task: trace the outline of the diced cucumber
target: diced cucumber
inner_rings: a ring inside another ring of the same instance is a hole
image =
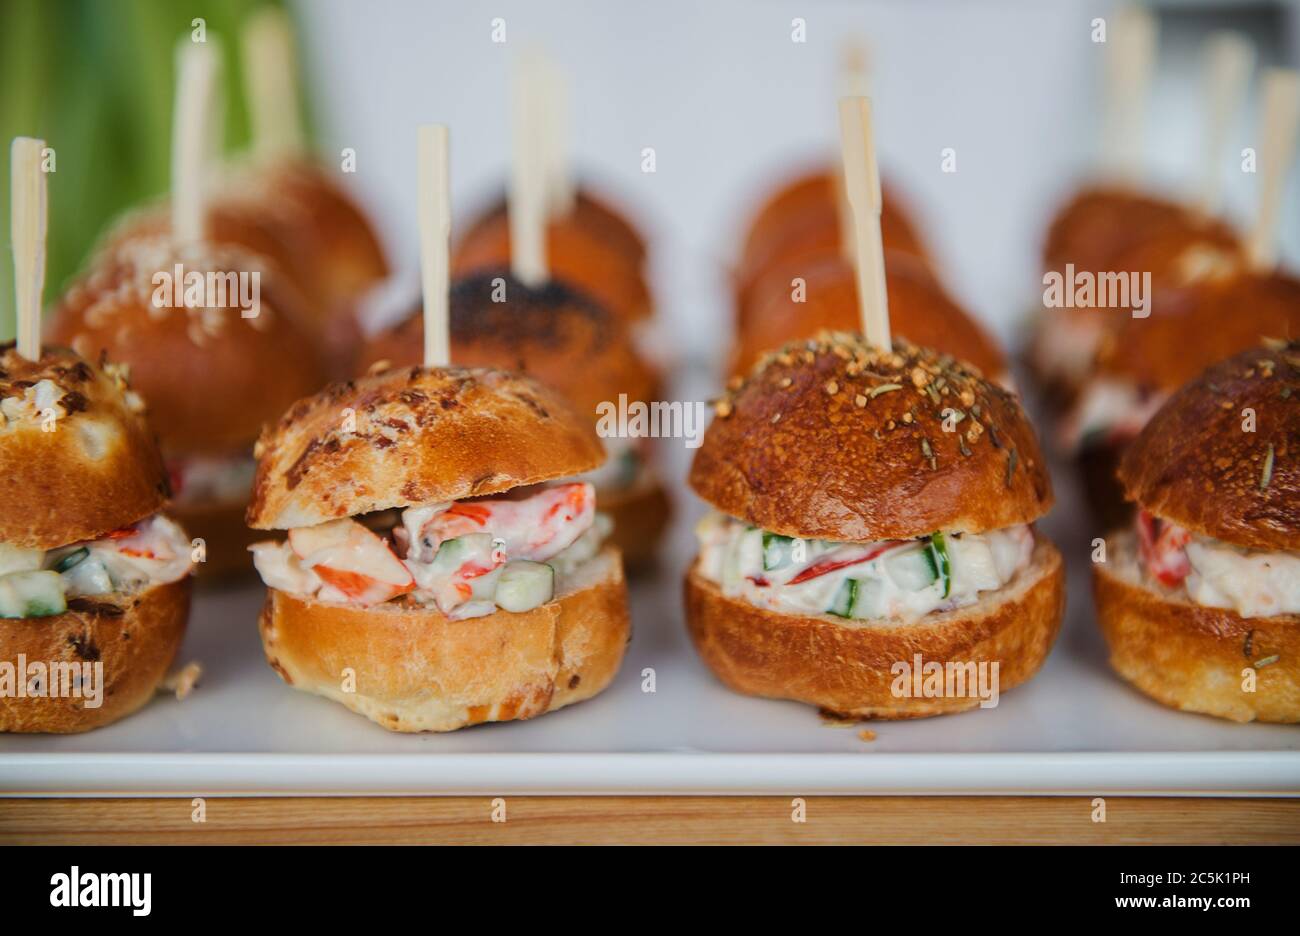
[[[37,570],[41,568],[44,555],[44,551],[39,549],[30,549],[12,546],[4,543],[0,543],[0,576],[13,572]]]
[[[925,553],[935,580],[942,581],[942,597],[949,597],[951,590],[951,565],[945,537],[941,531],[930,535]]]
[[[859,584],[857,580],[849,578],[843,581],[834,598],[831,605],[826,613],[846,618],[853,617],[852,610],[856,601]]]
[[[62,579],[58,573],[51,570],[36,570],[11,573],[0,578],[0,617],[9,618],[41,617],[61,614],[67,609]]]
[[[504,565],[496,584],[495,603],[505,611],[520,612],[533,609],[551,600],[554,594],[555,573],[551,565],[524,560],[513,560]]]
[[[488,533],[472,533],[444,541],[440,544],[432,565],[438,574],[448,575],[456,571],[466,562],[476,557],[490,557],[492,549],[492,536]]]
[[[793,539],[787,536],[763,531],[762,537],[763,549],[763,568],[766,572],[782,568],[790,564]]]
[[[82,596],[106,594],[115,591],[114,584],[103,562],[94,556],[81,561],[62,574],[67,595]]]
[[[852,605],[850,609],[850,616],[855,619],[863,619],[881,617],[885,614],[885,582],[877,577],[858,579]]]
[[[894,551],[885,558],[885,565],[891,579],[903,591],[914,592],[923,590],[933,584],[938,578],[937,572],[930,559],[928,546],[920,545]]]
[[[89,549],[85,547],[81,547],[65,555],[58,560],[53,566],[53,571],[60,573],[67,572],[87,558],[89,555]]]

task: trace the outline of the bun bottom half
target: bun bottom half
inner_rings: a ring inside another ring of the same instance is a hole
[[[1110,651],[1110,665],[1122,678],[1153,699],[1175,709],[1211,715],[1238,722],[1259,721],[1281,723],[1300,723],[1300,615],[1243,618],[1233,610],[1200,606],[1146,578],[1138,565],[1133,533],[1125,531],[1107,539],[1107,562],[1094,564],[1093,579],[1099,624]],[[1254,692],[1246,691],[1247,668],[1254,669]],[[1276,656],[1276,660],[1256,669],[1253,664]]]
[[[167,508],[168,514],[179,523],[191,538],[203,538],[205,545],[205,561],[194,566],[201,585],[251,575],[255,568],[247,546],[267,538],[266,532],[249,529],[245,521],[246,502],[201,502],[197,503],[172,503]]]
[[[598,509],[610,516],[614,526],[608,540],[619,549],[629,572],[647,570],[656,562],[663,534],[671,519],[672,506],[662,485],[656,481],[643,487],[630,491],[598,491],[597,496]]]
[[[98,728],[130,715],[150,700],[172,664],[184,635],[189,612],[192,582],[188,576],[176,582],[158,586],[133,596],[113,596],[113,602],[81,599],[74,608],[56,616],[0,620],[0,663],[17,664],[20,653],[28,663],[103,663],[100,707],[87,709],[84,698],[0,697],[0,732],[45,733],[78,733]]]
[[[1043,664],[1057,635],[1064,610],[1064,568],[1057,548],[1040,536],[1029,565],[1001,589],[964,608],[928,615],[916,621],[851,621],[828,615],[803,615],[774,612],[728,596],[698,572],[698,562],[688,573],[685,584],[688,628],[699,655],[725,685],[740,693],[805,702],[840,716],[877,719],[919,718],[966,710],[981,704],[976,694],[939,698],[896,697],[892,688],[897,678],[890,670],[897,663],[913,664],[916,653],[927,663],[997,663],[1000,693],[1029,680]]]
[[[595,696],[610,684],[621,663],[631,633],[621,556],[614,547],[607,547],[575,574],[564,592],[551,601],[525,613],[498,612],[481,617],[453,621],[438,611],[390,605],[362,608],[302,599],[271,588],[258,623],[267,660],[289,686],[334,700],[390,730],[402,732],[451,731],[477,723],[531,718]]]

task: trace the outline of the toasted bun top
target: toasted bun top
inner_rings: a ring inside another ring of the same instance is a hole
[[[1118,473],[1129,498],[1148,511],[1203,535],[1245,548],[1294,551],[1300,548],[1300,342],[1291,340],[1253,348],[1214,365],[1172,396],[1125,451]],[[1254,431],[1246,431],[1248,408],[1254,412]]]
[[[892,353],[879,353],[857,335],[826,332],[807,342],[792,343],[765,358],[717,404],[717,413],[692,464],[689,481],[697,493],[719,510],[769,531],[795,536],[857,542],[910,538],[941,530],[973,533],[1035,521],[1053,504],[1050,482],[1033,430],[1014,396],[951,358],[897,339]],[[954,431],[944,432],[944,410],[951,410],[948,424]]]
[[[505,270],[475,275],[458,281],[451,290],[450,309],[452,358],[463,366],[491,367],[528,374],[565,396],[578,414],[595,421],[600,403],[618,403],[619,394],[626,394],[629,401],[650,402],[657,397],[658,375],[637,353],[625,323],[606,312],[577,290],[555,280],[535,290],[513,279]],[[385,361],[397,367],[419,364],[423,346],[423,316],[419,309],[389,330],[374,337],[362,356],[367,367]]]
[[[1128,189],[1115,187],[1091,187],[1079,191],[1058,211],[1050,224],[1043,252],[1045,269],[1058,269],[1071,262],[1079,270],[1104,270],[1108,258],[1148,239],[1153,232],[1166,225],[1183,222],[1189,213],[1182,206]]]
[[[325,375],[314,344],[299,322],[295,294],[264,265],[261,258],[236,247],[209,244],[179,245],[168,237],[141,237],[119,243],[63,297],[48,326],[50,336],[93,360],[102,355],[129,365],[133,384],[150,407],[150,419],[166,455],[226,454],[253,444],[263,423],[277,418],[292,401],[322,386]],[[243,318],[237,288],[217,307],[171,307],[154,300],[172,301],[164,285],[174,279],[177,263],[186,274],[259,274],[260,295],[256,317]]]
[[[1182,289],[1156,290],[1148,319],[1135,319],[1131,315],[1117,316],[1098,349],[1096,366],[1099,376],[1129,380],[1150,391],[1171,392],[1201,374],[1208,366],[1233,354],[1259,345],[1265,338],[1300,338],[1300,281],[1282,274],[1263,276],[1244,274],[1221,279],[1207,279]]]
[[[606,456],[590,422],[580,418],[558,394],[527,377],[486,368],[409,368],[384,370],[353,381],[333,384],[320,393],[296,402],[276,425],[265,429],[255,449],[259,462],[246,520],[255,529],[289,529],[396,507],[450,501],[579,474],[599,466]]]
[[[821,331],[853,331],[859,327],[856,275],[837,248],[802,261],[780,265],[758,282],[750,311],[740,328],[732,372],[746,373],[764,353],[792,341],[811,337]],[[970,363],[992,379],[999,379],[1007,373],[1007,363],[999,347],[971,316],[957,305],[922,263],[909,255],[886,251],[886,283],[892,331],[920,346],[933,348]],[[794,301],[794,278],[803,279],[802,303]]]
[[[576,225],[590,231],[611,244],[623,255],[638,264],[645,260],[647,253],[645,240],[626,215],[584,187],[579,187],[575,193],[571,218]],[[475,239],[482,234],[481,228],[498,225],[507,213],[507,199],[500,195],[491,204],[466,230],[461,238],[467,241]]]
[[[95,537],[138,521],[160,509],[169,495],[164,465],[144,416],[142,402],[127,384],[124,367],[93,365],[66,348],[46,347],[39,362],[26,361],[10,342],[0,346],[0,543],[27,548],[48,549]]]

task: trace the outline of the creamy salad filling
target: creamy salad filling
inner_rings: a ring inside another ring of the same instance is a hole
[[[65,612],[69,599],[135,592],[180,580],[192,570],[191,543],[179,526],[163,515],[154,515],[133,525],[113,531],[105,537],[48,550],[28,549],[0,543],[0,618],[47,617]]]
[[[1135,521],[1140,559],[1144,569],[1153,578],[1170,589],[1183,589],[1192,602],[1202,606],[1229,609],[1246,618],[1300,613],[1300,554],[1249,550],[1209,538],[1197,536],[1179,525],[1140,510]]]
[[[1122,444],[1135,438],[1168,398],[1167,394],[1143,392],[1131,382],[1107,378],[1098,378],[1088,383],[1072,411],[1062,425],[1060,441],[1065,451],[1074,452],[1096,445]]]
[[[437,609],[454,620],[481,616],[498,611],[524,612],[550,601],[582,564],[595,557],[610,529],[608,518],[596,512],[594,487],[588,482],[571,482],[529,491],[519,496],[413,506],[402,511],[396,524],[378,532],[350,517],[290,531],[286,542],[263,542],[250,546],[256,567],[266,585],[299,597],[366,607],[400,598]]]
[[[716,511],[704,516],[697,528],[700,545],[699,571],[730,597],[740,597],[757,606],[778,612],[829,614],[852,619],[914,618],[975,603],[981,593],[1001,588],[1032,561],[1035,534],[1028,524],[977,534],[941,531],[923,538],[865,543],[846,543],[812,539],[804,540],[764,531]]]
[[[220,456],[202,455],[168,458],[167,465],[173,500],[183,505],[205,503],[238,503],[246,501],[256,472],[256,461],[249,450],[235,454]]]

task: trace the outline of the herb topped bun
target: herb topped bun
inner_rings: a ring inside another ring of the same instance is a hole
[[[898,719],[962,710],[981,703],[972,695],[919,698],[897,693],[895,663],[912,664],[915,653],[939,665],[998,664],[1002,690],[1028,680],[1040,667],[1057,633],[1063,609],[1064,574],[1060,554],[1032,526],[1052,505],[1051,486],[1036,438],[1015,397],[950,357],[897,340],[891,352],[878,351],[855,334],[827,332],[771,353],[725,395],[692,465],[689,483],[716,510],[700,524],[701,554],[687,576],[689,630],[702,657],[725,683],[741,692],[809,702],[839,714]]]
[[[1300,469],[1296,459],[1300,425],[1300,343],[1276,341],[1244,352],[1213,366],[1170,397],[1125,452],[1118,476],[1138,512],[1134,526],[1109,537],[1105,562],[1093,566],[1098,613],[1116,671],[1142,691],[1170,707],[1241,721],[1300,722]]]

